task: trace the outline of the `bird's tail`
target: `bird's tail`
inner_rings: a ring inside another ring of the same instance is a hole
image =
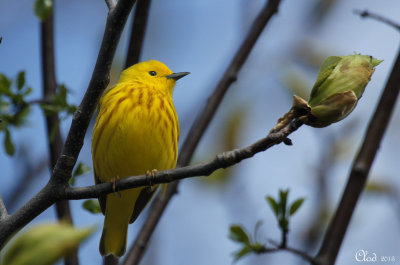
[[[137,192],[130,190],[122,191],[120,196],[116,193],[107,195],[105,217],[102,236],[101,237],[99,248],[101,255],[105,256],[111,254],[120,257],[125,253],[126,247],[127,230],[129,222],[133,209],[135,200],[137,197]]]

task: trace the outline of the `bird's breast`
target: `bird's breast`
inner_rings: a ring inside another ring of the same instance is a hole
[[[143,174],[152,169],[163,170],[175,167],[177,156],[177,144],[179,133],[179,126],[175,109],[171,98],[167,96],[150,89],[140,88],[129,88],[129,87],[119,92],[113,91],[108,92],[114,94],[106,95],[103,101],[95,127],[93,135],[92,148],[95,171],[101,181],[108,181],[115,177],[121,178],[133,175]]]

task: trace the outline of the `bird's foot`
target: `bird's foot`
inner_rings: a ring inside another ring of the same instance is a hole
[[[153,170],[148,170],[146,173],[147,176],[150,177],[150,181],[149,186],[152,187],[153,190],[153,181],[155,177],[155,174],[158,172],[157,169],[151,169]]]
[[[115,195],[116,191],[121,199],[122,195],[121,193],[117,188],[117,181],[121,180],[120,179],[119,176],[114,177],[116,178],[112,178],[112,180],[111,180],[113,184],[113,192]]]

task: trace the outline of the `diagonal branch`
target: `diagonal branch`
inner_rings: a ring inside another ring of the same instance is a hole
[[[213,94],[209,98],[205,107],[194,123],[185,140],[178,159],[178,167],[180,167],[188,165],[197,146],[201,138],[208,126],[219,106],[228,88],[236,80],[237,75],[248,56],[261,33],[271,18],[278,10],[281,0],[270,0],[262,9],[254,21],[250,31],[246,38],[235,55],[230,65],[226,70],[224,75],[216,87]],[[149,215],[138,235],[134,244],[129,251],[123,264],[138,264],[142,257],[146,248],[148,242],[157,224],[167,205],[177,190],[178,182],[174,182],[169,184],[167,189],[161,197],[160,193],[155,199]]]
[[[334,264],[345,235],[357,202],[358,201],[366,183],[370,169],[374,160],[390,120],[400,89],[400,52],[399,52],[388,81],[383,92],[377,107],[369,124],[360,150],[353,163],[348,181],[340,202],[335,214],[330,224],[323,240],[322,245],[316,257],[317,264]]]
[[[105,0],[106,3],[108,8],[109,8],[110,11],[114,9],[117,4],[116,0]]]
[[[56,94],[57,84],[55,70],[55,58],[54,35],[54,7],[53,11],[45,21],[41,23],[41,44],[42,66],[43,90],[43,98],[51,98]],[[47,139],[50,156],[49,166],[51,172],[61,152],[63,144],[59,127],[59,119],[58,114],[52,114],[45,117],[46,119]],[[56,202],[56,211],[58,219],[71,224],[73,223],[69,202],[65,200]],[[79,263],[77,253],[77,249],[65,258],[64,263],[66,265],[78,265]],[[52,131],[56,128],[55,138],[51,140]]]
[[[153,175],[145,175],[133,176],[121,179],[116,183],[116,187],[113,187],[114,183],[103,183],[91,186],[83,187],[70,187],[66,188],[62,198],[70,200],[93,198],[96,198],[100,195],[104,195],[115,191],[115,189],[124,190],[137,187],[150,186],[164,183],[168,183],[186,178],[198,176],[208,176],[218,169],[229,167],[241,162],[242,160],[250,158],[256,154],[264,151],[280,143],[285,140],[287,136],[299,128],[303,123],[298,119],[294,119],[278,132],[272,132],[268,134],[268,136],[261,139],[246,147],[225,152],[219,154],[213,159],[207,162],[194,165],[157,172]]]
[[[4,219],[8,217],[8,213],[6,207],[2,198],[0,194],[0,222],[3,218]]]
[[[128,51],[126,60],[125,65],[125,69],[139,62],[146,30],[151,0],[138,0],[135,9],[135,13],[134,17],[132,21],[131,33],[128,47]]]
[[[60,156],[55,166],[50,180],[44,188],[14,214],[1,221],[0,222],[0,248],[2,248],[9,237],[16,231],[20,229],[62,197],[62,193],[68,183],[71,173],[83,144],[84,137],[90,121],[98,101],[109,81],[109,75],[112,62],[120,37],[128,16],[136,0],[119,0],[116,6],[108,13],[106,26],[101,46],[89,86],[81,103],[74,115],[69,133]]]
[[[367,10],[362,11],[360,10],[354,10],[354,13],[359,15],[363,18],[372,18],[379,21],[389,25],[400,31],[400,25],[397,23],[387,18],[377,14],[371,12]]]

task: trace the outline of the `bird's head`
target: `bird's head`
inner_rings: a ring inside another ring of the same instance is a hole
[[[166,65],[161,62],[154,60],[150,60],[148,61],[140,62],[130,67],[123,71],[120,78],[119,83],[126,82],[137,82],[162,90],[162,92],[172,95],[173,89],[177,80],[189,74],[189,72],[183,72],[175,73],[170,70]]]

